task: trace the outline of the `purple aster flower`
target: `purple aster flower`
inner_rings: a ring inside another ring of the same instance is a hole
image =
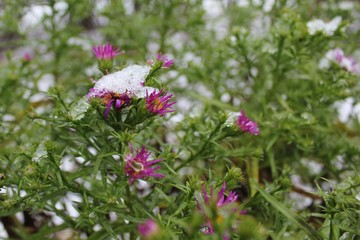
[[[122,54],[125,52],[119,52],[120,49],[118,48],[114,48],[111,44],[108,44],[104,45],[100,45],[93,47],[92,51],[97,59],[101,60],[105,59],[106,60],[111,60],[116,56],[120,54]]]
[[[159,233],[159,227],[155,221],[151,219],[148,219],[145,223],[141,224],[138,225],[138,231],[140,235],[146,239],[150,239],[155,236]]]
[[[105,90],[101,91],[92,88],[88,94],[88,96],[87,94],[88,99],[95,98],[100,98],[102,103],[106,106],[106,108],[104,112],[104,117],[107,118],[110,111],[113,106],[115,110],[119,111],[124,106],[125,106],[129,105],[131,101],[131,97],[126,93],[121,94],[108,91]]]
[[[32,56],[28,53],[25,53],[23,56],[23,60],[26,62],[28,62],[32,60]]]
[[[345,56],[342,50],[343,49],[337,48],[335,49],[334,50],[334,57],[338,63],[341,63],[343,59]]]
[[[161,67],[164,68],[169,68],[174,64],[174,60],[168,58],[168,56],[161,53],[158,53],[155,59],[155,61],[156,59],[155,64],[156,62],[161,63]],[[153,60],[148,60],[147,62],[149,65],[153,65],[154,63],[154,61]]]
[[[328,67],[329,63],[329,61],[335,62],[336,64],[350,72],[358,74],[360,74],[360,68],[359,64],[355,61],[355,59],[349,56],[345,56],[345,55],[342,49],[338,48],[331,50],[327,52],[324,59],[322,59],[321,66],[324,67]]]
[[[245,115],[244,111],[240,111],[240,114],[237,121],[237,124],[242,131],[244,132],[248,132],[253,135],[258,135],[259,133],[259,129],[256,122],[255,122],[251,120]]]
[[[158,53],[156,57],[156,60],[163,63],[162,67],[164,68],[168,68],[172,66],[174,64],[174,60],[168,58],[168,56],[164,54],[160,53]]]
[[[132,184],[134,180],[139,179],[145,179],[151,176],[151,177],[162,178],[165,176],[162,174],[155,173],[155,170],[160,169],[160,166],[152,167],[151,166],[157,163],[162,161],[161,159],[157,159],[149,161],[147,160],[150,155],[150,151],[149,153],[145,148],[146,147],[142,147],[140,153],[137,147],[136,150],[136,154],[137,155],[133,156],[133,149],[131,145],[130,146],[131,153],[130,154],[126,156],[125,161],[126,161],[125,168],[125,172],[128,177],[129,175],[129,184]]]
[[[222,224],[226,216],[238,211],[236,204],[236,199],[237,201],[238,195],[234,192],[229,192],[229,193],[226,199],[224,194],[226,187],[226,183],[225,180],[222,186],[216,197],[214,193],[213,187],[210,188],[210,194],[202,187],[203,196],[203,200],[204,204],[200,204],[199,200],[196,199],[199,211],[203,214],[206,220],[206,224],[202,225],[201,232],[205,234],[214,234],[214,224]],[[204,207],[208,207],[211,208],[212,204],[216,204],[217,212],[215,221],[208,216],[206,214]],[[229,239],[227,234],[223,234],[223,239]],[[225,213],[227,209],[228,213]],[[239,216],[241,213],[239,210]]]
[[[146,99],[145,97],[146,103],[146,108],[147,108],[149,112],[163,116],[167,113],[170,112],[174,112],[174,110],[170,107],[176,103],[174,102],[170,102],[171,98],[173,95],[163,91],[163,90],[158,91],[160,92],[155,91],[153,92],[149,95],[147,91],[146,92]]]

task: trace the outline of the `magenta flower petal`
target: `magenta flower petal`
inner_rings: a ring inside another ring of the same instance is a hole
[[[123,53],[122,51],[121,53],[119,48],[115,48],[110,44],[106,44],[104,45],[100,45],[93,47],[92,51],[97,59],[102,60],[104,59],[109,60],[113,59],[115,57],[120,54],[124,54]]]
[[[32,56],[28,53],[25,53],[23,56],[23,60],[27,62],[28,62],[32,60]]]
[[[131,101],[131,97],[130,95],[126,93],[120,94],[109,91],[104,90],[100,91],[93,88],[92,88],[87,95],[88,99],[95,98],[100,98],[102,103],[106,106],[106,108],[104,112],[104,117],[108,119],[108,115],[112,107],[114,107],[117,111],[121,110],[121,107],[129,105]]]
[[[326,55],[326,59],[331,61],[335,63],[339,66],[343,68],[349,72],[355,73],[356,74],[360,74],[360,66],[355,60],[355,59],[350,56],[346,56],[343,51],[343,50],[339,48],[334,48],[336,49],[330,50],[328,51]]]
[[[162,63],[162,68],[169,68],[174,64],[174,60],[168,58],[168,56],[164,54],[160,53],[158,53],[156,57],[156,59],[157,61]],[[153,62],[151,61],[148,62],[151,64],[153,64]]]
[[[133,152],[134,154],[132,147],[130,147],[131,152],[125,159],[126,163],[125,164],[125,172],[126,174],[129,178],[129,184],[133,183],[136,179],[145,179],[149,177],[163,178],[164,176],[163,174],[155,173],[156,170],[160,169],[160,166],[157,166],[151,167],[155,164],[163,160],[159,159],[150,161],[148,161],[148,157],[150,156],[150,152],[149,152],[144,148],[146,147],[142,147],[140,151],[136,147],[136,153],[134,157]]]
[[[110,99],[106,105],[106,108],[104,112],[104,117],[107,118],[108,118],[108,115],[110,111],[112,106],[113,101],[111,98],[111,101]]]
[[[242,131],[244,132],[248,132],[253,135],[258,135],[259,133],[259,129],[256,122],[253,121],[248,118],[243,111],[241,111],[237,121],[237,124]]]
[[[148,239],[155,235],[159,232],[159,227],[155,221],[151,219],[148,219],[145,223],[141,224],[138,225],[138,231],[140,235],[146,239]]]
[[[214,194],[213,187],[210,187],[210,193],[209,195],[203,186],[202,191],[203,195],[204,205],[201,205],[201,203],[197,198],[196,200],[199,211],[203,214],[206,220],[206,224],[203,225],[201,229],[200,229],[202,233],[207,234],[214,234],[214,224],[221,224],[222,219],[224,218],[223,211],[229,211],[229,209],[233,209],[231,211],[235,213],[238,212],[239,216],[242,213],[238,209],[236,205],[232,208],[233,204],[237,201],[238,195],[234,192],[229,192],[228,197],[225,196],[226,182],[224,182],[221,188],[217,194]],[[216,204],[216,208],[218,209],[217,213],[218,219],[215,220],[206,215],[206,211],[202,208],[207,207],[211,208],[214,201]],[[230,208],[227,207],[230,206]]]
[[[343,52],[342,49],[338,48],[337,48],[333,51],[335,51],[335,58],[338,63],[341,63],[344,57],[345,57]]]

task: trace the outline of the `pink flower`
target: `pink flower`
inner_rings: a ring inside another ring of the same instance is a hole
[[[151,177],[162,178],[165,176],[162,174],[155,173],[155,170],[162,168],[160,166],[152,167],[151,166],[157,163],[162,161],[161,159],[157,159],[149,161],[147,160],[150,155],[150,153],[144,148],[146,147],[142,147],[140,153],[137,147],[136,150],[136,154],[137,155],[133,156],[133,149],[131,145],[130,146],[131,153],[130,154],[126,156],[125,161],[126,162],[125,167],[125,172],[128,177],[129,175],[129,184],[132,184],[134,180],[139,179],[145,179],[151,176]]]
[[[204,216],[206,220],[206,224],[202,225],[201,231],[205,234],[214,234],[214,224],[220,224],[224,221],[225,215],[229,215],[237,211],[237,208],[235,204],[238,196],[235,192],[230,192],[225,200],[224,194],[226,187],[226,183],[225,180],[218,194],[214,194],[213,187],[211,187],[209,195],[204,187],[202,190],[203,194],[203,200],[204,204],[200,204],[199,200],[196,198],[198,208]],[[211,208],[212,204],[216,204],[217,211],[215,220],[208,216],[206,214],[204,207],[208,207]],[[228,239],[228,235],[224,234],[222,239]],[[226,210],[231,212],[226,213]],[[239,216],[241,213],[239,210]]]
[[[168,56],[161,53],[158,53],[156,59],[158,61],[163,63],[162,67],[164,68],[168,68],[172,66],[174,64],[174,60],[170,59],[168,59]]]
[[[174,60],[168,58],[168,56],[161,53],[158,53],[155,59],[156,60],[155,64],[156,62],[161,63],[161,67],[164,68],[169,68],[174,64]],[[149,65],[153,65],[154,63],[154,61],[153,60],[149,60],[148,63]]]
[[[161,115],[162,116],[169,112],[174,112],[174,110],[170,107],[176,103],[174,102],[170,102],[171,98],[174,95],[168,94],[169,93],[162,90],[158,92],[154,91],[149,95],[147,91],[146,92],[146,99],[145,97],[146,102],[146,106],[148,110],[152,113]]]
[[[343,59],[345,56],[342,50],[343,49],[337,48],[335,49],[334,50],[334,56],[335,60],[339,63],[341,63]]]
[[[104,91],[95,90],[97,89],[92,88],[88,94],[88,96],[87,94],[88,99],[93,98],[100,98],[102,103],[106,106],[106,108],[104,112],[104,117],[107,118],[110,111],[113,106],[115,110],[120,111],[123,106],[125,106],[129,105],[131,101],[131,97],[126,93],[121,94],[103,90]]]
[[[244,111],[240,111],[240,114],[237,121],[237,124],[242,131],[244,132],[248,132],[253,135],[257,135],[259,134],[259,130],[256,122],[252,121],[245,115]]]
[[[138,225],[138,231],[140,235],[146,239],[149,239],[155,236],[159,233],[159,227],[155,221],[151,219],[148,219],[145,223],[141,224]]]
[[[23,60],[26,62],[28,62],[32,60],[32,56],[28,53],[25,53],[23,56]]]
[[[337,63],[337,65],[338,65],[348,71],[353,73],[360,74],[360,68],[359,64],[355,61],[355,59],[349,56],[345,56],[345,55],[342,49],[338,48],[331,50],[326,53],[325,60],[322,60],[324,65],[324,63],[329,63],[326,61],[331,61]]]
[[[111,44],[108,44],[104,45],[100,45],[93,47],[93,49],[92,50],[96,58],[100,60],[111,60],[116,56],[120,54],[122,54],[125,52],[119,52],[119,48],[114,48]]]

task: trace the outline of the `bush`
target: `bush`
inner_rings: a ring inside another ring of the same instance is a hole
[[[306,239],[357,239],[360,235],[360,162],[358,106],[360,65],[356,64],[360,55],[358,39],[360,34],[358,23],[360,5],[354,1],[209,1],[152,0],[138,1],[50,1],[39,3],[5,0],[0,11],[1,24],[0,113],[0,145],[0,216],[3,227],[0,236],[9,239]]]

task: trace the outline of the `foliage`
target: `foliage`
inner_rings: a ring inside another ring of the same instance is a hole
[[[355,112],[345,116],[339,114],[348,102],[355,111],[359,100],[360,49],[359,3],[348,1],[211,1],[207,0],[81,1],[39,1],[6,0],[1,4],[0,83],[0,217],[3,228],[0,237],[12,239],[138,239],[215,239],[357,239],[360,235],[360,176],[359,119]],[[141,65],[145,74],[143,85],[135,86],[142,93],[92,92],[101,81],[121,71],[124,77],[129,66]],[[101,47],[94,56],[92,47],[108,43],[121,51],[101,59]],[[243,121],[236,121],[241,110],[243,115]],[[139,153],[143,146],[146,152]]]

